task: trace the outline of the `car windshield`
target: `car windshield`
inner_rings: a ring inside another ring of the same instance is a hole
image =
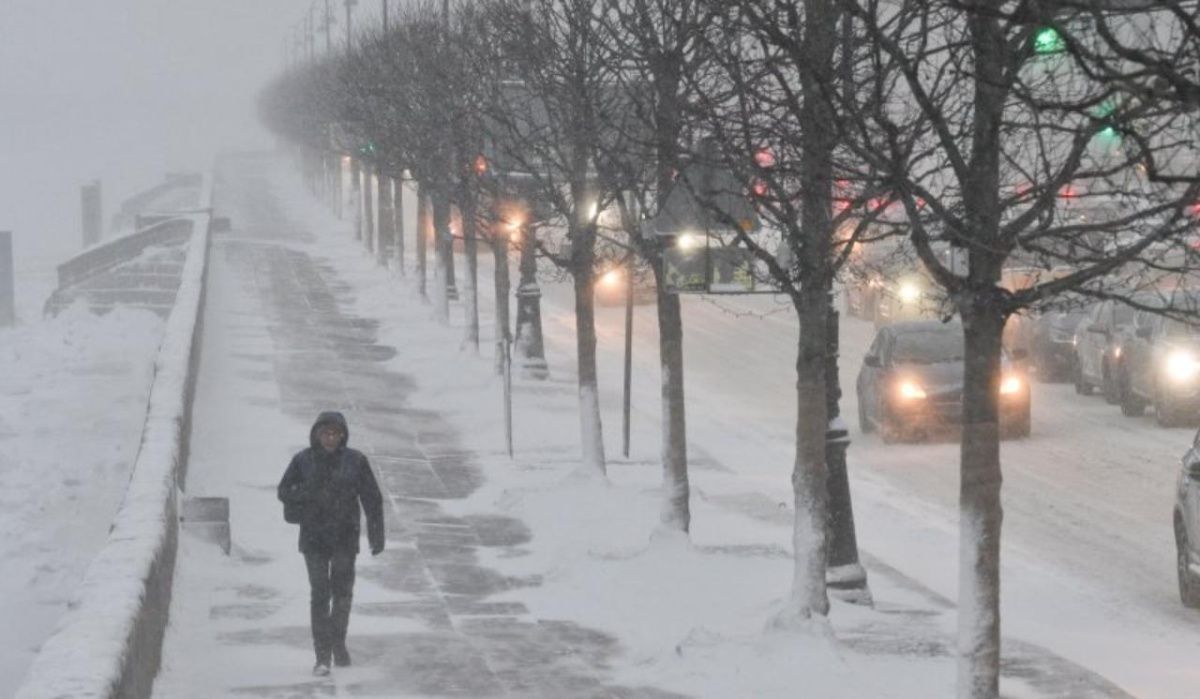
[[[900,362],[933,364],[960,361],[964,358],[964,345],[962,333],[955,329],[939,329],[935,330],[919,330],[897,334],[892,355],[893,361]]]
[[[1087,316],[1087,311],[1074,311],[1070,312],[1064,312],[1059,314],[1053,318],[1052,323],[1057,328],[1072,330]]]
[[[1166,320],[1165,336],[1178,339],[1193,339],[1200,335],[1200,326],[1178,320]]]

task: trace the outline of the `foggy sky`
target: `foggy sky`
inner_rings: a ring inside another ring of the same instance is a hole
[[[14,230],[19,279],[42,275],[80,247],[79,186],[95,177],[103,180],[105,223],[123,199],[158,182],[166,171],[205,169],[220,148],[268,148],[272,141],[257,123],[254,98],[260,86],[283,67],[283,37],[292,35],[309,6],[308,0],[0,0],[0,230]],[[365,20],[378,3],[365,0],[356,11]],[[32,307],[28,298],[17,300],[20,308]]]

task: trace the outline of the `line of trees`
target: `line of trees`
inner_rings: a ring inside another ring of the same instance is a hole
[[[306,152],[310,163],[337,163],[348,154],[366,171],[415,181],[435,232],[434,302],[441,318],[449,318],[447,287],[453,277],[451,214],[457,208],[467,261],[467,345],[479,347],[475,257],[477,240],[491,247],[496,263],[498,341],[508,340],[508,256],[511,243],[558,266],[573,281],[583,468],[588,475],[604,477],[605,459],[597,386],[593,288],[598,272],[616,260],[636,261],[653,275],[657,290],[663,408],[663,532],[685,536],[690,526],[681,304],[666,282],[666,260],[677,239],[656,234],[652,225],[691,167],[719,168],[733,184],[728,192],[691,192],[716,220],[729,214],[718,198],[751,201],[769,237],[730,219],[731,238],[758,261],[759,275],[791,300],[798,320],[794,489],[794,574],[788,604],[772,623],[794,629],[826,624],[830,585],[866,593],[866,577],[857,561],[846,481],[844,430],[840,420],[834,292],[857,245],[886,236],[898,238],[947,296],[946,314],[961,317],[967,351],[961,462],[959,696],[998,696],[1001,505],[998,393],[1004,326],[1012,314],[1158,290],[1158,312],[1195,318],[1188,289],[1196,264],[1198,70],[1200,46],[1196,3],[1164,2],[836,0],[463,0],[411,5],[389,28],[363,30],[351,50],[292,67],[263,92],[261,110],[267,125]],[[1041,271],[1016,290],[1001,282],[1006,269],[1016,264]],[[423,229],[417,231],[419,286],[424,291]],[[401,251],[403,227],[394,226],[394,244]]]

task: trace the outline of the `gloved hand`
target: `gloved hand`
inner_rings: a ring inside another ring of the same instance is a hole
[[[384,544],[381,540],[380,542],[371,542],[370,549],[372,556],[376,556],[381,553],[384,549]]]

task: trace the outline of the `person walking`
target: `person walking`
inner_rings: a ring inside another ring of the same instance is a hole
[[[278,497],[284,503],[285,520],[300,524],[299,549],[305,558],[310,586],[311,628],[316,659],[314,675],[323,676],[330,674],[330,661],[339,666],[349,666],[351,662],[346,640],[355,576],[355,560],[359,550],[361,514],[365,511],[369,546],[373,556],[381,553],[385,545],[382,496],[367,458],[360,452],[348,447],[348,426],[342,413],[329,411],[319,415],[310,431],[310,446],[293,457],[278,487]]]

